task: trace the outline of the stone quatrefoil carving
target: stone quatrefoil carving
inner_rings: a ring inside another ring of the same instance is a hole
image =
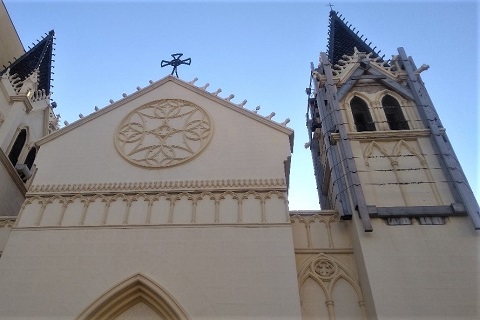
[[[213,129],[211,119],[205,111],[194,103],[178,99],[164,99],[151,102],[139,107],[127,115],[118,126],[115,137],[115,145],[120,154],[132,163],[143,167],[154,168],[162,168],[174,166],[190,160],[200,153],[206,146],[211,138]]]
[[[316,274],[322,278],[327,279],[332,278],[333,276],[336,272],[336,268],[334,264],[328,260],[324,259],[319,259],[313,266],[313,268]]]

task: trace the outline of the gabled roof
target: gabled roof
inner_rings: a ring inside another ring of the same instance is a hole
[[[5,73],[10,68],[10,75],[17,74],[21,81],[25,80],[29,76],[37,69],[39,70],[38,90],[45,90],[46,95],[50,95],[51,67],[54,36],[54,32],[52,29],[47,35],[47,36],[40,41],[32,48],[0,72],[0,75]]]
[[[341,18],[336,11],[331,10],[330,13],[329,34],[328,45],[328,55],[329,61],[333,64],[337,64],[343,55],[353,55],[355,46],[360,52],[373,53],[372,58],[379,57],[380,49],[377,53],[374,49],[377,47],[371,48],[370,43],[368,44],[362,39],[363,35],[358,37],[358,31],[354,32],[355,27],[353,30],[345,23],[345,19],[341,19]]]
[[[75,122],[67,125],[59,130],[53,132],[37,141],[36,144],[41,145],[46,143],[78,127],[111,111],[167,83],[168,82],[172,82],[184,88],[214,101],[232,110],[259,122],[278,131],[285,133],[289,136],[291,150],[293,153],[293,130],[286,126],[287,122],[282,123],[278,123],[272,120],[270,116],[263,117],[255,111],[251,111],[243,107],[243,104],[235,104],[226,99],[222,99],[215,93],[206,92],[206,88],[208,84],[202,87],[198,87],[193,84],[197,79],[196,77],[194,81],[188,82],[184,81],[172,75],[169,75],[155,82],[150,82],[150,85],[129,95],[123,95],[123,98],[115,102],[111,99],[111,104],[87,116],[83,117]]]

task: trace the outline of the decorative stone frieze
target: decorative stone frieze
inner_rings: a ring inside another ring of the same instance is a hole
[[[17,218],[18,217],[5,216],[4,217],[0,217],[0,228],[13,228],[15,222]]]
[[[290,220],[292,225],[295,253],[302,253],[321,252],[352,253],[350,236],[346,233],[341,231],[344,224],[340,219],[338,212],[326,210],[319,211],[296,211],[290,212]]]
[[[251,189],[258,190],[268,189],[281,190],[286,190],[286,183],[285,179],[277,179],[272,178],[268,179],[237,179],[215,180],[200,180],[178,181],[133,182],[96,183],[82,184],[40,185],[33,185],[29,190],[28,195],[60,193],[97,193],[134,192],[152,192],[171,191],[194,190],[207,190],[211,191],[218,190],[239,190],[237,189],[247,190]]]
[[[18,227],[62,227],[89,226],[150,225],[173,225],[244,224],[289,223],[286,191],[261,191],[247,190],[249,191],[197,192],[169,192],[141,193],[89,194],[42,196],[28,196],[23,205],[20,214]]]

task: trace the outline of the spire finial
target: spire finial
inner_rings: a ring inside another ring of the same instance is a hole
[[[334,4],[333,6],[330,2],[326,5],[330,7],[331,11],[333,11],[333,8]]]

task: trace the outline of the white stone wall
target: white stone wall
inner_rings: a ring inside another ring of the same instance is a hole
[[[383,219],[372,219],[373,233],[365,233],[362,225],[357,216],[353,216],[352,234],[357,265],[362,287],[366,294],[366,304],[370,318],[387,319],[478,319],[480,315],[479,305],[480,271],[480,260],[479,256],[480,236],[472,227],[468,217],[449,217],[444,225],[419,225],[415,218],[412,225],[388,226]]]
[[[303,319],[366,319],[365,301],[358,277],[353,252],[348,221],[341,221],[337,212],[324,210],[325,211],[308,211],[290,212],[297,268],[298,282]]]
[[[0,310],[2,319],[24,318],[74,319],[105,292],[135,274],[140,273],[155,281],[172,295],[192,319],[300,319],[300,311],[291,230],[288,224],[280,226],[248,227],[237,226],[223,227],[138,227],[55,229],[46,228],[30,229],[17,228],[10,234],[9,245],[0,260]]]
[[[119,317],[137,313],[152,314],[141,305],[131,305],[123,301],[104,301],[106,293],[137,277],[147,279],[173,299],[191,319],[301,319],[293,242],[288,213],[286,176],[284,163],[290,155],[291,130],[175,78],[168,77],[42,139],[36,163],[38,170],[0,261],[0,318],[44,318],[73,319],[84,315],[97,303],[111,303],[116,308],[129,305],[132,309]],[[127,153],[119,147],[119,141],[135,141],[138,136],[147,137],[137,149],[146,150],[139,162],[132,161],[129,152],[138,150],[129,145]],[[171,105],[182,104],[180,108],[159,109],[144,119],[136,111],[149,112],[145,106],[167,99],[176,99]],[[175,165],[164,166],[148,162],[156,157],[154,150],[175,154],[171,159]],[[177,156],[192,151],[193,156],[187,161],[179,161]],[[137,298],[134,291],[124,299]],[[133,113],[136,119],[126,122]],[[183,131],[185,135],[168,134]]]
[[[438,157],[431,144],[430,137],[428,136],[412,137],[398,140],[376,138],[355,140],[351,141],[353,152],[358,155],[355,159],[367,204],[381,207],[400,206],[434,206],[449,205],[455,202],[446,178],[441,168]]]
[[[195,183],[199,181],[214,180],[273,179],[285,179],[284,163],[290,155],[289,135],[292,130],[285,128],[277,129],[278,125],[265,125],[271,121],[253,114],[249,117],[241,113],[246,111],[237,106],[225,107],[218,98],[202,91],[200,94],[177,84],[167,78],[158,85],[154,85],[152,89],[142,91],[132,100],[126,99],[99,111],[98,116],[94,114],[79,121],[81,125],[77,127],[75,123],[61,130],[42,142],[37,162],[38,171],[33,186],[40,186],[65,184],[122,183],[140,183],[163,181],[179,181]],[[133,165],[120,155],[114,144],[117,127],[130,112],[145,104],[160,99],[181,99],[193,102],[207,112],[212,121],[213,134],[209,143],[194,159],[176,166],[159,169],[146,168]],[[52,158],[57,159],[55,167],[49,164]]]
[[[11,217],[6,216],[0,217],[0,257],[8,240],[11,230],[13,227],[16,220],[16,217],[10,216]]]
[[[13,176],[17,174],[8,159],[6,155],[4,155],[2,150],[0,150],[0,216],[16,216],[21,206],[25,199],[24,193],[26,189],[25,187],[22,187],[23,183],[19,178]]]

